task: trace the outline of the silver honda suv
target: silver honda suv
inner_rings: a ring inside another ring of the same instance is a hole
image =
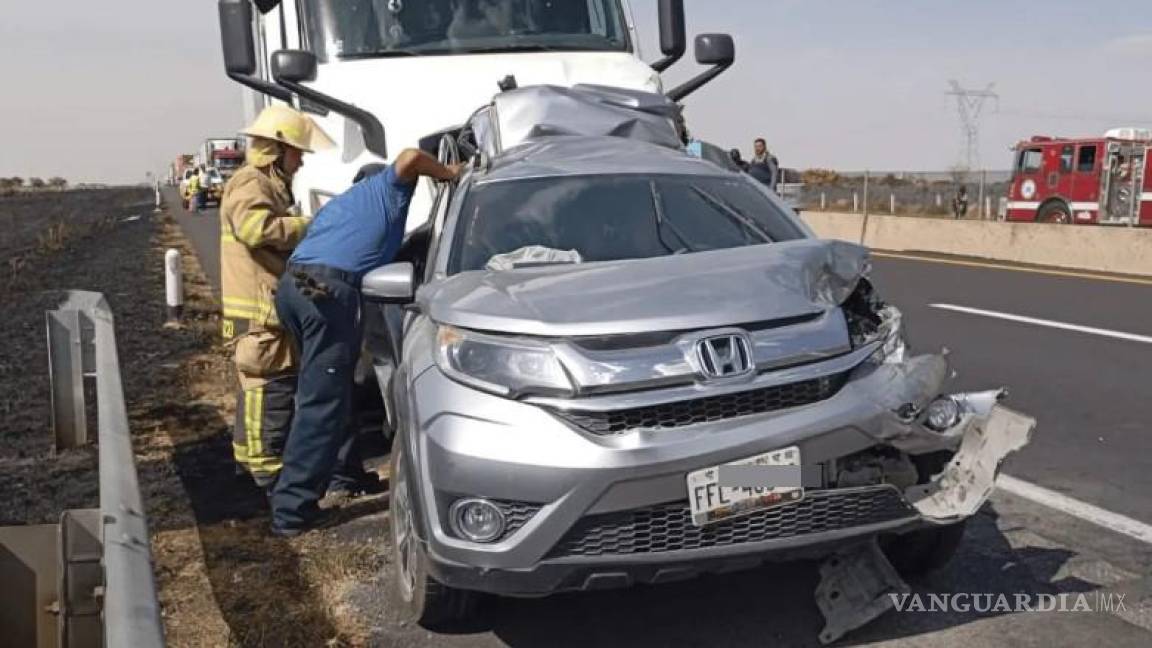
[[[397,262],[372,272],[364,280],[372,355],[393,431],[391,518],[398,596],[409,617],[431,628],[465,616],[476,592],[526,596],[673,581],[700,574],[754,566],[764,561],[823,555],[863,538],[881,537],[890,560],[903,571],[931,569],[952,555],[966,518],[986,499],[1003,456],[1027,441],[1032,421],[998,405],[1000,393],[946,394],[949,367],[944,355],[911,356],[903,342],[900,313],[882,300],[870,282],[868,250],[848,243],[819,240],[774,194],[749,177],[668,147],[626,138],[573,136],[532,139],[474,165],[456,185],[440,185],[430,222],[410,236]]]

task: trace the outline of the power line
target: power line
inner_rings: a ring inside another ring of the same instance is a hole
[[[985,103],[989,99],[995,100],[998,107],[999,95],[992,91],[996,83],[990,83],[984,90],[967,89],[963,87],[955,80],[950,80],[951,90],[945,94],[955,97],[965,144],[964,153],[965,169],[973,169],[980,160],[979,148],[981,117]]]

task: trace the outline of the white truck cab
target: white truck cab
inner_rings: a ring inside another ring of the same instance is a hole
[[[642,61],[628,0],[255,0],[256,15],[249,0],[219,0],[225,66],[230,77],[252,89],[245,99],[246,117],[252,117],[271,100],[286,101],[310,113],[337,144],[336,149],[308,156],[293,185],[303,212],[309,215],[349,186],[357,171],[366,164],[384,161],[404,148],[419,146],[427,136],[464,124],[470,113],[490,103],[505,78],[521,86],[595,84],[655,92],[663,91],[659,73],[681,58],[686,48],[683,0],[660,0],[661,60],[651,64]],[[724,35],[703,35],[721,50],[702,53],[697,41],[697,59],[716,67],[668,95],[679,100],[731,65],[732,40]],[[431,202],[431,186],[419,189],[413,200],[412,214],[426,214]],[[410,218],[409,229],[419,225],[422,218]]]

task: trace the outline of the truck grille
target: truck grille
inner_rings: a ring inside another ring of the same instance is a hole
[[[883,487],[811,491],[800,502],[769,509],[705,527],[697,527],[692,524],[687,501],[683,501],[621,512],[588,516],[579,521],[552,551],[550,557],[646,554],[724,546],[801,536],[862,526],[913,517],[915,513],[894,487]]]
[[[819,402],[835,395],[846,382],[847,374],[843,373],[800,382],[722,395],[627,409],[603,411],[571,410],[552,410],[555,415],[571,424],[598,435],[615,435],[637,429],[670,429],[775,411]]]

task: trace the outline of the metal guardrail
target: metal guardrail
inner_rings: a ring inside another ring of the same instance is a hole
[[[52,396],[53,424],[58,450],[86,443],[87,412],[84,379],[95,381],[99,453],[99,508],[64,511],[59,524],[0,528],[0,626],[13,631],[4,640],[43,648],[96,646],[146,648],[162,648],[164,641],[147,525],[134,459],[115,340],[113,316],[102,293],[71,291],[63,304],[47,314]]]

